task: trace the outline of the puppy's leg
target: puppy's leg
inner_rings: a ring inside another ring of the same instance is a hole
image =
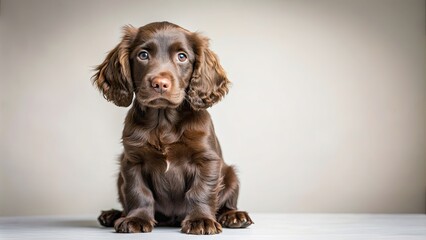
[[[219,205],[220,207],[217,216],[218,221],[222,224],[223,227],[232,228],[245,228],[254,223],[253,222],[247,212],[237,210],[237,203],[239,191],[239,184],[238,179],[233,168],[229,166],[224,166],[222,171],[223,177],[223,183],[222,181],[223,188],[219,194]]]
[[[142,176],[141,164],[129,162],[123,157],[121,164],[120,176],[118,181],[120,196],[120,200],[123,206],[123,216],[116,220],[114,226],[116,232],[124,233],[151,232],[155,224],[154,213],[154,201],[152,193],[145,182]]]
[[[193,169],[194,169],[193,175],[189,177],[192,181],[190,189],[186,193],[185,200],[188,205],[187,208],[191,210],[182,222],[182,228],[181,230],[183,233],[200,235],[205,234],[217,234],[222,231],[222,227],[216,220],[215,214],[217,203],[218,183],[220,168],[220,160],[215,160],[199,159],[192,162],[197,162]]]

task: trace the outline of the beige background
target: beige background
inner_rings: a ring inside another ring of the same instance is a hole
[[[226,161],[238,166],[241,182],[240,207],[252,212],[329,212],[424,213],[426,206],[426,93],[425,66],[425,1],[417,1],[203,1],[22,1],[2,0],[0,8],[0,215],[90,214],[113,207],[119,207],[116,199],[115,178],[117,171],[116,157],[121,153],[120,138],[124,116],[127,110],[106,102],[90,83],[91,69],[103,60],[106,53],[118,43],[122,26],[129,23],[138,26],[154,21],[167,20],[194,31],[199,30],[211,38],[211,47],[219,56],[234,85],[225,100],[210,110],[224,151]]]

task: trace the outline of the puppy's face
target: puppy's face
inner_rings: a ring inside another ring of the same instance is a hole
[[[124,27],[124,34],[122,40],[108,55],[102,64],[97,67],[97,71],[92,79],[107,100],[113,102],[119,106],[130,106],[134,97],[141,106],[155,108],[177,108],[186,100],[193,110],[198,110],[208,108],[220,100],[228,91],[229,81],[217,57],[208,47],[208,39],[197,33],[190,32],[174,24],[166,22],[156,22],[137,28],[130,26]]]
[[[185,99],[186,91],[192,75],[195,55],[192,45],[188,36],[189,33],[182,29],[178,28],[162,28],[158,29],[154,26],[149,25],[142,28],[140,28],[134,42],[130,55],[130,63],[132,71],[132,77],[135,90],[135,98],[143,106],[158,108],[165,108],[169,107],[174,108],[178,107]]]

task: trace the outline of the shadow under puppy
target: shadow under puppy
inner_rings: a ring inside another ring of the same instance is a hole
[[[118,178],[118,192],[123,211],[113,210],[103,211],[98,219],[101,225],[114,228],[119,233],[151,232],[154,225],[181,226],[181,232],[192,234],[216,234],[222,232],[222,227],[237,228],[245,228],[253,223],[247,212],[237,210],[239,183],[233,168],[224,163],[219,143],[214,131],[213,123],[206,109],[220,100],[228,91],[229,81],[215,54],[208,47],[208,39],[169,22],[155,22],[139,28],[128,26],[124,27],[124,35],[121,42],[110,52],[102,64],[98,66],[92,80],[107,100],[119,106],[127,107],[133,102],[125,120],[122,140],[124,151],[120,158],[120,172]]]

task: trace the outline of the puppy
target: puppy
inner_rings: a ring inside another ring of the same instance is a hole
[[[128,26],[124,27],[124,35],[121,42],[109,53],[103,63],[98,66],[92,79],[105,98],[118,106],[127,107],[131,105],[125,121],[122,139],[124,151],[120,158],[120,172],[118,178],[118,192],[123,211],[113,210],[103,211],[98,219],[101,225],[115,228],[116,232],[123,233],[150,232],[155,225],[180,226],[182,232],[190,234],[216,234],[222,232],[222,227],[235,228],[245,228],[253,223],[247,212],[237,210],[239,184],[234,168],[225,164],[211,118],[206,109],[222,99],[228,91],[229,81],[217,57],[208,47],[208,39],[197,33],[191,32],[174,24],[166,22],[155,22],[139,28]]]

